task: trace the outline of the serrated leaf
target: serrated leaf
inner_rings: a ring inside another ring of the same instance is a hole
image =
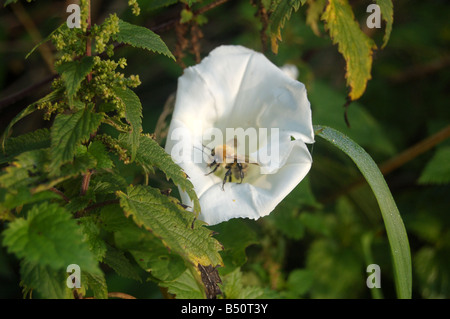
[[[308,24],[316,35],[319,36],[321,35],[320,30],[319,32],[318,22],[327,2],[327,0],[308,0],[308,8],[306,18],[306,24]]]
[[[139,147],[136,156],[136,162],[145,168],[151,170],[154,165],[166,174],[167,179],[171,179],[174,183],[187,193],[194,204],[193,210],[196,214],[200,212],[200,206],[199,201],[192,184],[187,178],[187,176],[179,166],[175,164],[171,156],[153,139],[147,136],[140,136]],[[119,138],[119,142],[121,146],[127,149],[132,148],[129,142],[122,134]]]
[[[437,150],[432,159],[428,162],[419,179],[419,184],[445,184],[450,183],[450,147],[442,147]]]
[[[26,289],[31,290],[29,289],[36,290],[43,298],[52,299],[72,299],[73,297],[72,291],[68,288],[66,283],[68,275],[65,271],[61,269],[57,270],[53,269],[47,265],[40,265],[39,263],[22,261],[20,265],[20,272],[22,283],[21,283]]]
[[[119,20],[119,31],[116,35],[119,42],[125,43],[130,45],[136,47],[152,51],[157,53],[162,54],[174,60],[175,58],[161,38],[155,33],[147,28],[131,24],[122,20]]]
[[[82,142],[88,139],[93,132],[96,131],[103,118],[103,114],[91,112],[92,111],[86,109],[72,114],[58,114],[55,119],[51,131],[51,153],[52,161],[51,165],[52,173],[62,164],[72,160],[77,146]]]
[[[254,286],[243,286],[243,275],[239,267],[234,270],[234,271],[223,277],[223,284],[220,285],[223,291],[224,295],[226,299],[264,299],[277,297],[274,292],[260,287]]]
[[[142,129],[142,106],[138,96],[134,92],[128,88],[124,90],[120,88],[114,90],[116,94],[121,100],[125,106],[125,113],[126,119],[131,126],[131,131],[128,135],[128,144],[131,145],[131,160],[134,160],[139,146],[140,138],[139,139]]]
[[[28,151],[51,147],[50,146],[50,131],[47,129],[38,129],[38,130],[15,137],[6,140],[5,149],[5,154],[0,154],[0,164],[4,163],[11,160],[11,159],[20,154]]]
[[[187,212],[178,205],[171,201],[167,196],[163,195],[156,189],[146,186],[136,186],[127,188],[127,194],[120,192],[117,193],[120,199],[120,204],[127,216],[131,215],[136,224],[144,227],[156,236],[161,239],[165,246],[182,257],[187,261],[196,267],[199,264],[206,266],[211,265],[214,267],[218,265],[223,265],[219,252],[222,248],[220,243],[216,239],[212,238],[212,232],[206,228],[202,226],[202,222],[197,219],[193,225],[193,220],[194,216]]]
[[[62,97],[62,90],[56,90],[51,92],[42,98],[35,102],[31,104],[24,109],[15,116],[8,125],[5,130],[2,137],[2,147],[3,153],[5,150],[5,142],[6,140],[9,136],[11,132],[12,127],[19,121],[30,114],[36,111],[36,106],[39,104],[46,102],[52,102]]]
[[[110,157],[109,156],[105,146],[99,141],[94,141],[89,145],[88,149],[88,153],[93,156],[96,160],[97,161],[96,168],[99,169],[108,169],[113,167],[113,163]]]
[[[379,5],[380,9],[383,19],[386,23],[386,27],[385,32],[383,39],[383,43],[381,48],[384,48],[389,40],[392,29],[393,21],[393,15],[394,13],[392,0],[376,0],[376,3]]]
[[[108,289],[106,281],[104,276],[103,273],[99,274],[94,274],[86,272],[82,272],[82,277],[81,282],[82,286],[84,283],[87,287],[87,288],[93,291],[94,297],[96,299],[108,299]]]
[[[97,223],[92,216],[83,217],[78,219],[78,224],[80,225],[82,232],[84,236],[84,240],[88,245],[90,250],[95,257],[97,261],[102,261],[105,256],[107,252],[107,246],[100,234],[101,230]]]
[[[347,0],[330,0],[322,16],[322,20],[325,20],[325,26],[329,33],[333,43],[338,45],[338,50],[343,56],[346,62],[346,74],[347,84],[350,88],[349,96],[351,100],[355,100],[362,96],[366,88],[368,80],[371,80],[372,51],[376,46],[373,40],[366,35],[360,28],[354,16],[352,9]]]
[[[124,254],[124,252],[117,249],[109,245],[107,247],[106,255],[104,259],[104,263],[105,263],[109,266],[119,275],[126,278],[133,279],[137,281],[142,282],[139,274],[135,268]]]
[[[161,283],[161,286],[168,288],[168,292],[173,295],[178,299],[204,299],[204,294],[202,290],[199,286],[191,272],[188,269],[184,272],[175,280]]]
[[[269,23],[271,27],[271,45],[273,53],[278,54],[278,40],[282,40],[281,34],[281,30],[285,24],[290,18],[293,11],[297,11],[301,5],[303,5],[307,0],[283,0],[275,2],[275,6],[276,5],[271,14]]]
[[[4,236],[3,245],[8,247],[8,252],[14,253],[19,258],[25,258],[26,262],[37,263],[42,266],[48,266],[55,270],[64,268],[71,264],[78,264],[83,271],[89,271],[95,273],[99,272],[98,266],[93,256],[83,238],[77,223],[65,209],[55,204],[41,203],[43,204],[33,206],[29,212],[27,218],[18,218],[9,224],[7,229],[3,233]]]
[[[91,71],[94,65],[94,60],[92,56],[86,56],[81,59],[63,63],[56,67],[57,72],[61,75],[65,85],[70,104],[73,104],[73,98],[76,93],[80,87],[81,83]]]
[[[232,271],[236,268],[244,265],[247,260],[246,252],[245,251],[248,246],[258,243],[257,235],[242,219],[233,219],[227,222],[208,227],[217,233],[214,237],[227,248],[220,252],[224,261],[225,267],[220,269],[220,274],[226,274]]]

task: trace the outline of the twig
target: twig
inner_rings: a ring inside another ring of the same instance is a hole
[[[108,297],[116,298],[127,299],[136,299],[136,297],[130,295],[125,293],[119,292],[109,292],[108,295]]]
[[[57,194],[62,197],[65,202],[68,203],[70,202],[70,199],[62,192],[54,187],[50,188],[49,190]]]

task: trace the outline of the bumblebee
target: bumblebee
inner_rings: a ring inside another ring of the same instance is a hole
[[[235,179],[239,180],[239,184],[241,184],[244,178],[248,168],[249,164],[259,165],[256,163],[250,162],[248,156],[242,156],[237,154],[236,141],[235,141],[234,145],[225,144],[217,146],[211,150],[210,154],[213,160],[212,162],[208,164],[208,167],[213,168],[209,173],[205,174],[206,176],[216,172],[219,167],[224,167],[226,171],[223,181],[222,186],[223,191],[228,178],[228,182],[232,182],[233,175]]]

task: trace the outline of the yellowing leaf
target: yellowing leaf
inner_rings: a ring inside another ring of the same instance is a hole
[[[372,54],[373,50],[376,46],[373,40],[363,33],[355,19],[352,9],[347,0],[330,0],[321,19],[325,21],[325,26],[329,33],[332,39],[334,44],[338,44],[338,50],[343,56],[346,62],[346,73],[347,85],[351,90],[349,94],[350,99],[355,100],[361,97],[365,90],[367,85],[367,81],[371,78]]]
[[[385,36],[384,34],[383,40],[383,44],[381,48],[385,47],[389,39],[392,30],[393,20],[393,5],[392,0],[376,0],[376,3],[379,5],[380,9],[383,19],[386,23]]]

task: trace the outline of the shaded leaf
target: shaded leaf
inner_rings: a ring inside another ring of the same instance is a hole
[[[51,159],[52,157],[51,169],[54,175],[56,169],[62,164],[72,160],[77,146],[82,142],[89,139],[91,133],[95,132],[103,119],[103,114],[95,113],[88,109],[84,109],[73,114],[58,114],[55,119],[51,131]]]
[[[437,150],[432,159],[428,162],[419,179],[419,184],[446,184],[450,182],[450,147],[442,147]]]
[[[187,261],[195,266],[199,264],[206,266],[211,265],[214,267],[223,264],[219,252],[222,248],[219,242],[211,237],[211,231],[204,227],[198,219],[192,225],[194,216],[177,205],[166,196],[161,194],[159,190],[146,186],[137,186],[135,187],[129,187],[126,194],[122,192],[117,192],[120,199],[120,204],[124,211],[127,217],[131,215],[136,224],[144,227],[156,236],[161,239],[165,246],[174,252],[180,255]]]
[[[325,26],[329,33],[333,43],[338,45],[338,50],[343,56],[346,62],[346,74],[347,84],[350,88],[349,96],[351,100],[355,100],[362,96],[366,88],[368,79],[371,79],[372,51],[376,46],[372,39],[367,36],[360,28],[354,16],[352,9],[347,0],[330,0],[321,18],[325,21]]]
[[[8,252],[12,252],[19,258],[25,258],[26,262],[37,263],[41,266],[48,266],[55,270],[64,268],[71,264],[78,264],[82,270],[98,273],[99,269],[95,260],[87,245],[84,241],[77,223],[65,209],[55,204],[41,203],[43,204],[33,206],[26,219],[22,218],[18,218],[9,224],[4,233],[3,245],[8,246]]]
[[[147,136],[140,136],[139,147],[137,151],[136,160],[137,163],[143,166],[146,171],[151,170],[154,165],[166,174],[167,179],[171,179],[174,183],[187,193],[194,204],[193,210],[196,214],[200,212],[200,206],[199,201],[192,184],[187,178],[187,176],[179,166],[175,164],[171,156],[153,139]],[[127,138],[122,134],[119,138],[120,146],[130,150],[131,146]]]
[[[383,43],[381,48],[384,48],[389,40],[392,29],[393,21],[393,15],[394,13],[392,0],[376,0],[376,3],[379,5],[380,9],[383,19],[386,23],[386,27],[385,32],[383,39]]]
[[[122,20],[119,20],[119,31],[116,35],[119,42],[125,43],[130,45],[136,47],[152,51],[157,53],[162,54],[174,60],[175,58],[168,48],[159,35],[147,28],[131,24]]]
[[[125,109],[125,113],[126,119],[131,126],[131,131],[128,136],[128,145],[131,145],[131,160],[134,160],[139,146],[140,138],[139,139],[142,129],[142,106],[138,96],[130,89],[126,89],[124,90],[119,88],[114,90],[118,98],[124,103]]]

